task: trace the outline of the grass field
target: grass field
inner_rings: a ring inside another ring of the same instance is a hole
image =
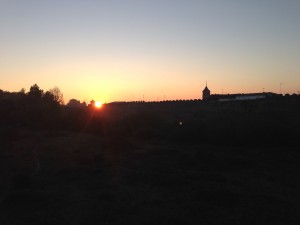
[[[300,153],[296,146],[285,147],[281,146],[274,147],[260,146],[250,147],[223,145],[215,145],[211,143],[173,142],[162,140],[147,140],[124,137],[66,131],[53,131],[12,129],[10,138],[1,139],[0,168],[0,224],[4,225],[73,224],[196,224],[300,224],[300,177]]]

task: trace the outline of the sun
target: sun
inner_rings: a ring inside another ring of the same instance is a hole
[[[101,108],[102,107],[102,103],[100,101],[96,101],[95,104],[96,109],[97,108]]]

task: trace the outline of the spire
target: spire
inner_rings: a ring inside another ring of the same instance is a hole
[[[207,100],[208,99],[210,95],[210,91],[207,86],[207,82],[206,80],[206,85],[203,91],[202,90],[203,95],[202,96],[202,100]]]

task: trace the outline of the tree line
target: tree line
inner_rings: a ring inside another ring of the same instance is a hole
[[[87,121],[91,121],[90,116],[94,113],[93,101],[88,105],[84,102],[74,99],[69,100],[69,102],[65,105],[63,94],[59,88],[55,87],[46,91],[40,88],[37,84],[30,86],[28,93],[24,88],[17,92],[11,92],[0,90],[0,129],[6,130],[8,128],[28,128],[51,129],[66,129],[77,130],[90,129],[87,126]],[[97,125],[93,125],[94,128]]]
[[[56,87],[47,91],[42,90],[38,85],[34,83],[27,92],[23,89],[18,92],[8,92],[0,90],[0,136],[7,136],[9,128],[14,132],[21,128],[51,130],[49,129],[97,133],[102,136],[125,137],[143,139],[155,139],[176,142],[196,142],[251,145],[252,144],[263,143],[275,145],[280,144],[295,144],[298,139],[298,132],[300,124],[300,95],[279,96],[261,101],[209,102],[204,101],[152,103],[141,104],[137,103],[114,103],[107,104],[100,110],[94,109],[92,100],[90,105],[72,98],[65,106],[62,92]],[[12,131],[11,138],[15,135]]]

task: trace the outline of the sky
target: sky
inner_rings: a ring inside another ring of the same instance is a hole
[[[256,92],[299,93],[300,89],[300,0],[180,0],[25,0],[0,0],[0,89],[8,91],[18,91],[22,88],[29,90],[30,86],[36,83],[44,90],[59,87],[67,101],[72,98],[88,102],[93,99],[105,102],[143,100],[147,101],[202,98],[202,91],[207,83],[211,93],[252,93]]]

